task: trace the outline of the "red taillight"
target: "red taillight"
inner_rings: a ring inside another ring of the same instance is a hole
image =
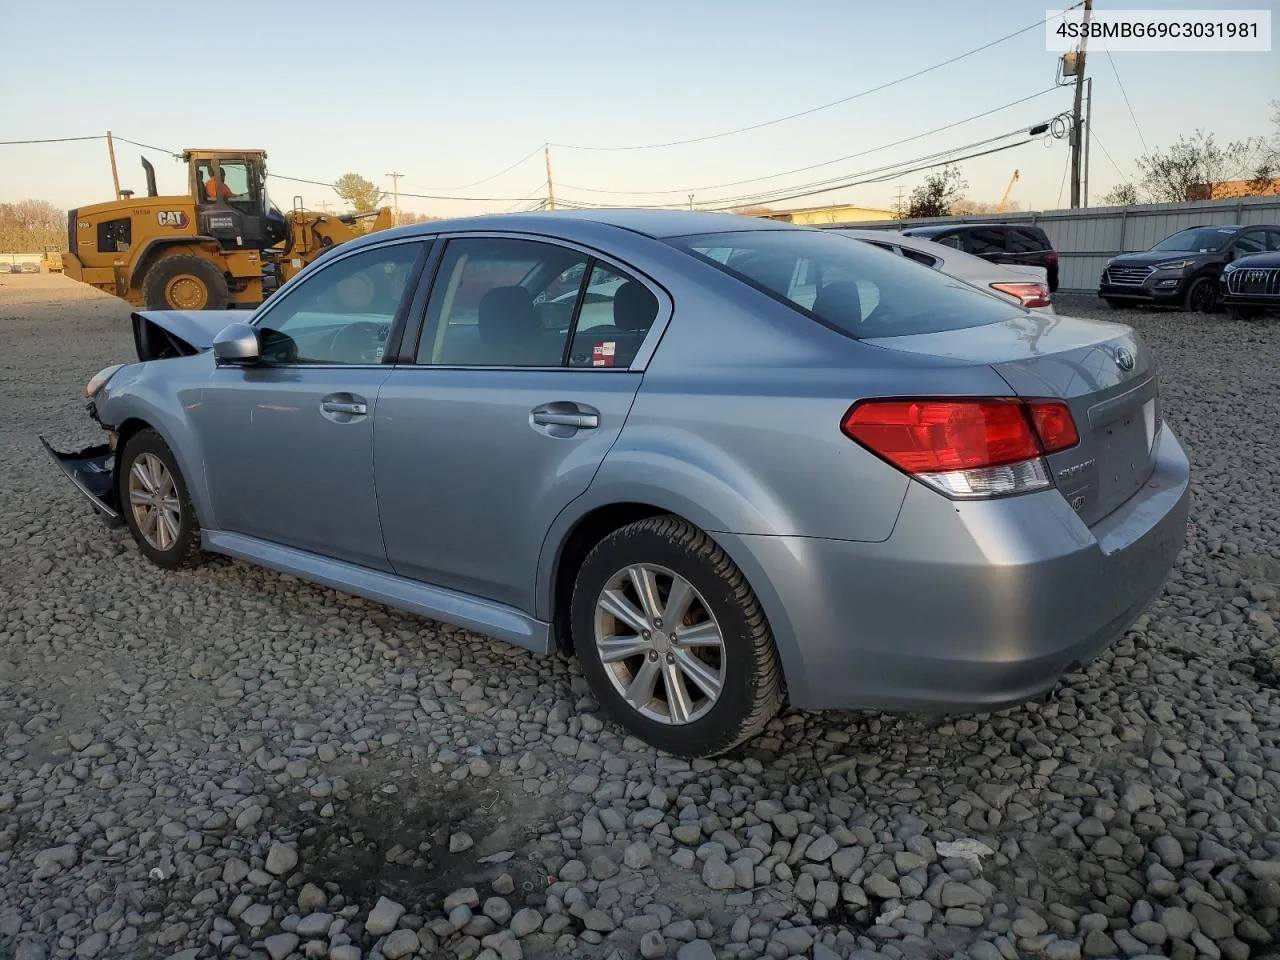
[[[1051,295],[1047,285],[1032,280],[1027,282],[1000,282],[990,284],[991,288],[1019,300],[1023,307],[1028,308],[1049,306],[1051,302]]]
[[[1046,453],[1053,453],[1073,447],[1080,441],[1073,418],[1067,405],[1060,401],[1031,401],[1028,406],[1036,432]]]
[[[1052,485],[1041,457],[1077,444],[1078,434],[1068,406],[1061,401],[1012,398],[965,399],[877,399],[858,402],[841,422],[844,434],[903,471],[952,496],[980,496],[1008,494],[1043,489]]]
[[[1046,254],[1046,260],[1050,263],[1057,264],[1059,259],[1058,254],[1054,251],[1048,251]]]

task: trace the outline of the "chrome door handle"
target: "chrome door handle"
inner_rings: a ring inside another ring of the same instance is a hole
[[[555,425],[572,427],[580,429],[594,429],[599,427],[599,418],[597,414],[575,413],[562,413],[543,411],[537,411],[532,414],[533,422],[540,425]]]
[[[367,405],[363,402],[355,402],[333,401],[327,400],[322,402],[322,411],[329,413],[338,413],[356,416],[361,416],[367,414]]]

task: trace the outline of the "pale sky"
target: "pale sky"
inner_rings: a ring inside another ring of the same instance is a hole
[[[1057,54],[1046,51],[1043,25],[924,75],[799,118],[716,139],[655,149],[597,150],[702,137],[811,109],[937,64],[1044,19],[1045,1],[847,0],[600,0],[591,4],[552,0],[399,0],[193,3],[68,0],[55,5],[0,0],[0,140],[87,136],[105,132],[161,147],[258,147],[267,150],[271,173],[329,182],[352,170],[390,189],[389,171],[402,171],[401,190],[478,200],[402,198],[401,209],[443,215],[499,211],[546,195],[542,145],[550,141],[557,200],[622,204],[707,203],[868,171],[1010,133],[1071,109],[1067,87],[899,146],[879,148],[1053,88]],[[1271,133],[1269,100],[1280,97],[1280,53],[1114,53],[1090,43],[1087,72],[1094,77],[1090,198],[1135,175],[1134,158],[1202,127],[1224,141]],[[39,197],[64,208],[112,199],[106,145],[96,141],[0,147],[0,202]],[[1066,142],[1053,140],[963,162],[969,200],[998,201],[1015,167],[1021,173],[1010,197],[1026,209],[1050,209],[1068,204]],[[926,175],[917,173],[774,205],[781,208],[846,202],[888,209]],[[297,192],[312,207],[337,198],[325,187],[270,180],[269,191],[283,209]],[[145,192],[138,147],[117,142],[122,186]],[[153,152],[162,194],[186,190],[182,165]],[[1215,7],[1206,0],[1122,0],[1106,9]],[[725,188],[716,186],[855,155],[863,155],[795,174]],[[1229,8],[1272,8],[1278,0],[1234,0]],[[1138,122],[1124,103],[1117,71]]]

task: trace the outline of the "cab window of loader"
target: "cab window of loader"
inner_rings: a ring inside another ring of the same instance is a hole
[[[251,199],[252,192],[248,165],[242,162],[222,162],[221,167],[224,182],[231,195],[230,199],[246,200]]]

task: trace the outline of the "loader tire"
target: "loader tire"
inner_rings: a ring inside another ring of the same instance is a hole
[[[142,285],[143,298],[148,310],[218,310],[226,308],[229,300],[229,289],[225,275],[210,261],[200,256],[188,254],[174,254],[155,261],[147,270]]]

